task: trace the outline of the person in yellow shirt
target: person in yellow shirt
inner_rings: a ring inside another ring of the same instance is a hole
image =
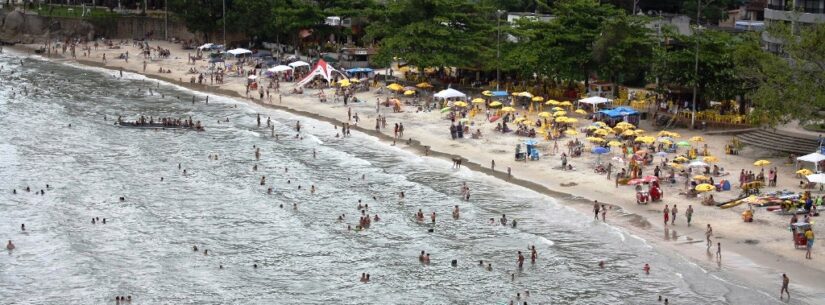
[[[814,242],[814,234],[811,228],[807,228],[809,229],[805,232],[805,236],[807,241],[807,246],[806,259],[812,259],[811,252]]]

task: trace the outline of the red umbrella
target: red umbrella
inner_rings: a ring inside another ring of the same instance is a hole
[[[649,175],[650,176],[645,176],[642,180],[646,183],[654,182],[659,180],[660,179],[655,176]]]

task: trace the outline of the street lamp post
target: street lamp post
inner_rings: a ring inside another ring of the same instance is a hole
[[[496,67],[496,91],[500,91],[500,42],[501,30],[500,23],[501,15],[505,12],[502,10],[496,10],[497,22],[497,32]]]
[[[700,20],[701,4],[701,0],[697,0],[696,25],[694,32],[695,42],[695,50],[694,73],[694,81],[692,101],[691,124],[691,128],[695,128],[696,110],[697,97],[698,83],[698,71],[699,49],[699,40]]]

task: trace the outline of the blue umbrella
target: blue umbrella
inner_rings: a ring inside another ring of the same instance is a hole
[[[658,152],[654,155],[661,157],[665,157],[669,154],[668,153],[661,151],[659,152]]]
[[[595,147],[590,151],[593,153],[599,155],[604,154],[610,152],[610,150],[609,149],[604,147],[598,146],[599,147]]]
[[[533,146],[537,144],[537,141],[530,139],[523,142],[525,143],[523,144],[528,145],[533,145]]]

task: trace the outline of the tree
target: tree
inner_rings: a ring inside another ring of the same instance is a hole
[[[792,34],[789,27],[779,24],[772,24],[769,30],[770,35],[785,42],[783,49],[787,59],[766,51],[760,47],[758,37],[753,37],[736,52],[734,57],[738,73],[742,76],[747,86],[752,89],[747,95],[754,103],[756,112],[769,120],[771,124],[787,122],[791,120],[799,120],[804,123],[813,120],[822,120],[818,112],[825,108],[825,91],[820,89],[825,83],[825,25],[820,24],[807,27],[796,36]]]
[[[494,13],[491,7],[475,3],[470,0],[409,0],[389,3],[381,19],[374,22],[367,27],[367,36],[371,39],[379,40],[379,52],[374,61],[381,65],[387,65],[396,58],[418,67],[440,67],[479,68],[489,64],[494,43],[493,25]]]
[[[205,41],[209,41],[209,34],[219,30],[223,24],[223,4],[221,0],[171,0],[168,2],[170,11],[175,12],[178,17],[182,19],[188,29],[193,32],[202,34]],[[229,6],[226,10],[229,11]]]
[[[743,1],[733,0],[685,0],[682,6],[682,13],[694,19],[696,15],[697,1],[700,1],[701,6],[700,17],[701,21],[705,21],[698,23],[711,24],[718,24],[718,22],[728,18],[727,12],[729,8],[733,8],[736,4]]]
[[[652,58],[655,41],[651,35],[651,30],[647,27],[646,18],[626,15],[623,13],[606,21],[603,26],[601,35],[597,39],[593,48],[593,56],[600,74],[606,76],[612,83],[625,83],[626,77],[636,80],[644,79],[644,73],[650,69],[650,62]],[[614,90],[618,90],[618,86],[614,86]]]

